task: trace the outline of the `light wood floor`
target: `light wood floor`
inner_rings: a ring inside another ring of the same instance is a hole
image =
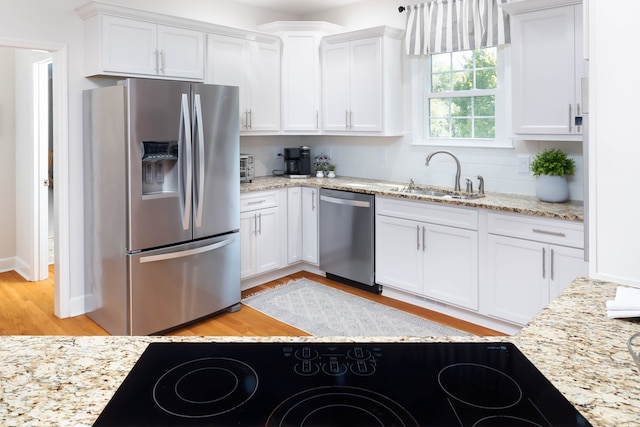
[[[62,320],[54,315],[53,290],[54,292],[53,267],[51,265],[48,280],[37,282],[28,282],[15,272],[0,273],[0,335],[67,335],[74,336],[97,335],[108,335],[108,333],[86,316],[82,315]],[[187,326],[174,330],[166,335],[203,336],[302,336],[308,334],[243,305],[237,313],[223,313]],[[244,296],[302,277],[307,277],[318,282],[446,325],[478,335],[504,335],[495,331],[379,295],[377,295],[338,283],[308,272],[300,272],[243,292]]]

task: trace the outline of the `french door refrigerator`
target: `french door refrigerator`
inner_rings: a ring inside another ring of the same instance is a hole
[[[148,335],[158,333],[226,309],[232,311],[240,307],[239,186],[239,96],[237,87],[208,85],[173,81],[129,79],[112,86],[84,91],[84,119],[85,291],[85,310],[88,316],[113,335]]]

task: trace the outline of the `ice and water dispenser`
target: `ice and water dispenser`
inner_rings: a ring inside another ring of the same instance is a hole
[[[173,193],[177,192],[179,183],[178,172],[178,167],[179,153],[177,141],[142,141],[142,190],[143,196],[152,197],[165,196],[169,193]]]

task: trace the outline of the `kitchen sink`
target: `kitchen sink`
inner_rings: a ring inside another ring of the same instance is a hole
[[[435,190],[426,189],[420,188],[400,187],[393,190],[394,191],[405,194],[423,195],[431,197],[446,199],[460,200],[464,200],[477,199],[485,196],[481,194],[464,193],[460,192],[450,192]]]

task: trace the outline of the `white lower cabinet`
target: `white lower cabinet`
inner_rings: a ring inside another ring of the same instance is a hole
[[[376,203],[376,279],[377,283],[450,304],[474,310],[478,310],[478,245],[477,214],[475,210],[426,203],[377,198]]]
[[[300,261],[304,261],[313,265],[318,265],[318,189],[313,187],[292,187],[287,189],[287,261],[289,265]]]
[[[582,237],[583,224],[564,221],[540,219],[521,216],[490,214],[488,219],[487,284],[487,310],[489,315],[521,325],[525,325],[546,305],[577,277],[588,275],[588,264],[583,260]]]
[[[241,278],[245,278],[280,268],[282,264],[281,259],[281,234],[280,208],[279,204],[280,192],[259,192],[241,196],[240,230],[241,246]]]
[[[306,262],[315,265],[319,265],[319,212],[318,210],[319,192],[318,188],[312,188],[304,187],[302,190],[302,199],[301,203],[302,213],[302,259]]]

